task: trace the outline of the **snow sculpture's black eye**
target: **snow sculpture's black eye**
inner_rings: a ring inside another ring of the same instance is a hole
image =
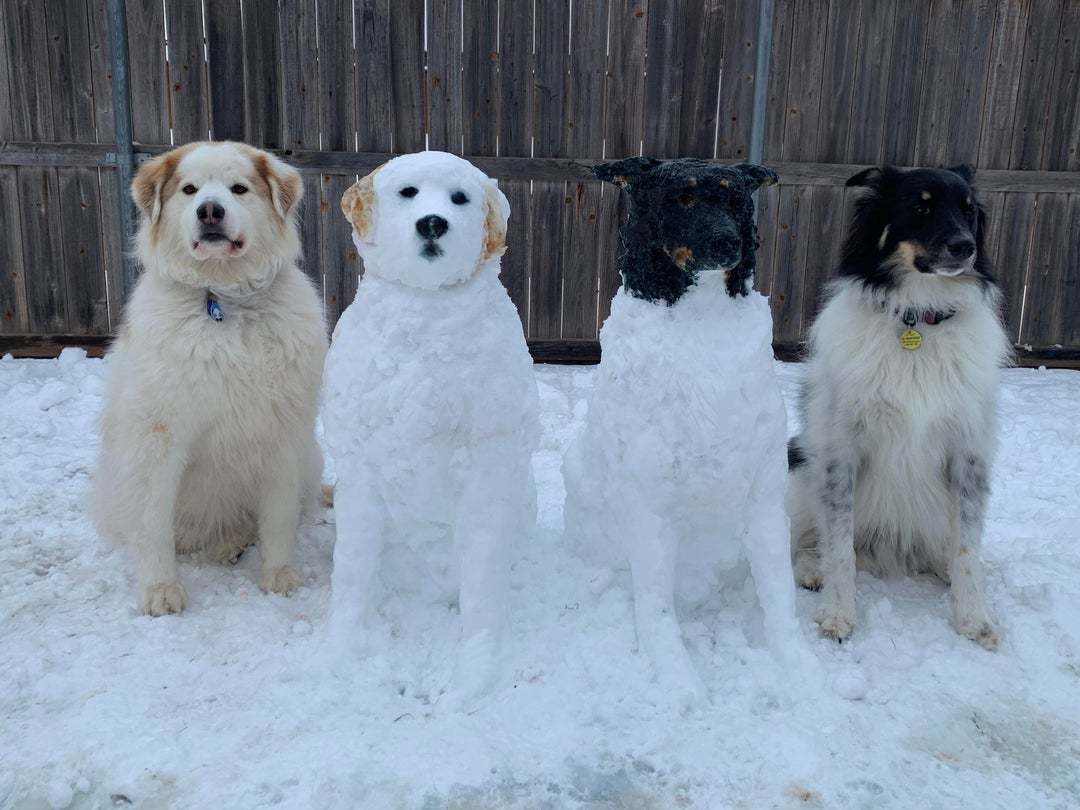
[[[247,187],[241,184],[237,183],[232,185],[230,189],[231,192],[236,195],[241,195],[247,193],[248,189]]]
[[[411,186],[406,186],[400,190],[399,195],[405,198],[411,198],[415,196],[418,192],[418,188]]]
[[[451,196],[451,200],[453,204],[458,205],[463,205],[468,203],[469,199],[467,195],[463,192],[459,190],[454,192]]]
[[[197,189],[193,184],[187,184],[182,188],[182,192],[187,195],[192,195],[196,193]]]

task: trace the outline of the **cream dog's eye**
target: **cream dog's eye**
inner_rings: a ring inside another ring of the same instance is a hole
[[[193,184],[187,184],[182,187],[182,192],[187,195],[192,195],[196,193],[197,189]]]
[[[241,184],[235,184],[231,186],[230,190],[233,194],[240,195],[247,193],[248,189],[247,187]]]
[[[469,202],[469,198],[465,193],[461,191],[455,191],[451,196],[451,200],[453,204],[458,205],[463,205]]]
[[[411,198],[415,196],[418,192],[417,188],[412,186],[408,186],[401,189],[399,193],[401,197],[407,198]]]

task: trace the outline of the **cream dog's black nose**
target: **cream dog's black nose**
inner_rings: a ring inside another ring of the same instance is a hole
[[[434,215],[429,215],[417,220],[416,225],[417,232],[423,237],[430,240],[437,239],[447,232],[449,225],[446,219],[440,216]]]
[[[206,225],[214,225],[219,224],[225,215],[225,210],[222,205],[212,200],[202,202],[195,211],[200,222]]]

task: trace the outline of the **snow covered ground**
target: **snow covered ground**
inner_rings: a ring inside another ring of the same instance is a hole
[[[544,435],[533,463],[540,491],[540,529],[514,551],[511,664],[505,684],[468,715],[441,710],[437,698],[452,674],[456,618],[443,606],[388,605],[385,652],[346,677],[327,676],[311,661],[327,606],[333,531],[332,509],[305,523],[299,545],[304,586],[290,599],[257,590],[258,552],[248,551],[235,567],[180,566],[192,606],[181,616],[151,619],[136,614],[132,567],[125,553],[98,543],[82,507],[94,456],[104,364],[69,350],[58,361],[0,361],[0,807],[263,808],[685,808],[1066,808],[1080,804],[1080,373],[1064,371],[1009,370],[1002,396],[1003,445],[996,468],[984,554],[989,602],[1004,636],[1001,651],[991,655],[951,631],[944,586],[930,578],[882,581],[860,573],[856,636],[843,646],[818,638],[812,618],[816,594],[798,594],[799,618],[822,678],[778,666],[718,600],[711,611],[681,618],[688,647],[712,699],[684,716],[650,681],[634,646],[631,602],[622,581],[600,581],[562,543],[560,455],[580,425],[593,371],[587,368],[538,367]],[[799,368],[784,366],[785,394],[792,395]]]

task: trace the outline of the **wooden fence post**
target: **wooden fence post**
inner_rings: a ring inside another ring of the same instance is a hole
[[[137,271],[136,264],[130,253],[130,241],[135,232],[136,218],[130,190],[134,169],[128,47],[125,0],[106,0],[109,38],[109,50],[115,129],[115,158],[118,174],[118,206],[121,231],[120,237],[123,287],[123,297],[125,301],[134,289]]]

